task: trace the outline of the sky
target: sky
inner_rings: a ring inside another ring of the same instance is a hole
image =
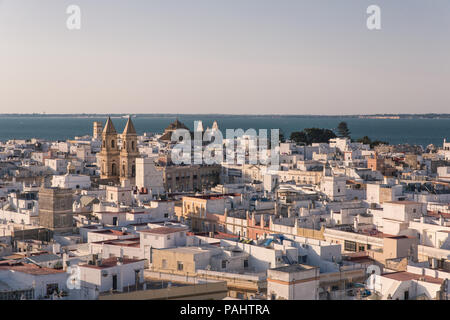
[[[450,113],[450,0],[344,0],[128,0],[0,0],[0,113],[211,113],[234,114],[308,114],[323,115],[392,113]],[[65,24],[68,17],[66,10],[69,5],[78,5],[81,10],[81,30],[69,30]],[[374,4],[381,8],[381,30],[368,30],[366,8]]]

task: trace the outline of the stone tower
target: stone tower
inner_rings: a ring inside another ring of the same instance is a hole
[[[100,122],[95,121],[94,123],[93,121],[93,138],[94,140],[98,140],[101,139],[102,132],[103,126],[104,125]]]
[[[73,191],[69,189],[51,188],[41,187],[38,194],[39,200],[39,224],[43,227],[56,231],[60,231],[63,232],[72,230],[73,224]]]
[[[118,144],[118,136],[114,126],[109,116],[102,134],[102,144],[101,151],[99,154],[99,164],[101,172],[101,179],[118,179],[120,173],[119,162],[120,158]]]
[[[121,166],[120,171],[120,181],[129,180],[131,185],[135,185],[136,167],[136,159],[139,155],[137,144],[137,134],[132,121],[130,117],[127,122],[124,130],[122,134],[122,147],[120,153],[120,162]]]

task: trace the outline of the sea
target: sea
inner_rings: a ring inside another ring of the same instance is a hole
[[[225,134],[225,129],[280,129],[287,139],[292,132],[314,127],[334,130],[340,121],[345,121],[350,129],[352,138],[356,139],[366,136],[373,140],[385,141],[391,144],[400,144],[421,145],[425,147],[430,144],[441,146],[444,138],[450,139],[450,118],[432,119],[406,118],[396,119],[381,119],[350,117],[298,116],[271,116],[259,115],[255,116],[225,115],[177,115],[138,115],[132,118],[138,134],[149,133],[161,133],[172,122],[177,119],[184,123],[189,128],[194,129],[194,121],[201,120],[205,129],[212,126],[213,122],[217,121],[220,130]],[[97,121],[106,122],[106,116],[50,116],[46,115],[14,116],[0,116],[0,141],[37,138],[53,141],[71,139],[77,136],[92,135],[92,122]],[[122,131],[127,120],[124,116],[111,117],[118,133]]]

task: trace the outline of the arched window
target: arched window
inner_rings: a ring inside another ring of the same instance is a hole
[[[132,151],[136,150],[135,149],[135,143],[136,142],[132,141]]]
[[[111,172],[112,176],[118,175],[115,173],[117,172],[116,165],[114,162],[111,167]]]
[[[105,149],[106,145],[106,140],[103,140],[103,146]]]
[[[114,148],[115,146],[115,140],[111,140],[111,147]]]
[[[132,169],[131,167],[132,171],[132,177],[135,177],[135,165],[132,165]]]

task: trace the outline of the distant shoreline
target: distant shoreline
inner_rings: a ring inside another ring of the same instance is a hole
[[[131,114],[132,117],[141,118],[157,118],[166,117],[170,118],[177,117],[186,117],[199,116],[204,118],[213,117],[234,117],[238,116],[243,117],[271,118],[275,117],[282,118],[288,117],[290,118],[294,117],[299,118],[347,118],[370,119],[389,119],[393,120],[406,119],[450,119],[450,114],[438,114],[434,113],[426,114],[381,114],[359,115],[305,115],[268,114],[260,114],[256,115],[250,114],[181,114],[172,114],[166,113],[164,114],[140,113]],[[31,117],[42,118],[102,118],[110,116],[112,118],[120,118],[130,115],[125,113],[117,114],[88,114],[84,113],[78,114],[54,114],[32,113],[27,114],[23,113],[2,113],[0,117],[9,118],[18,118],[22,117],[27,118]]]

